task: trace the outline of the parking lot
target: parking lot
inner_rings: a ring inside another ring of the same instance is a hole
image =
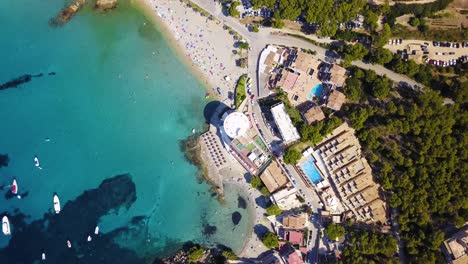
[[[445,42],[435,41],[413,40],[391,39],[385,47],[393,53],[401,54],[403,59],[412,59],[419,63],[428,63],[437,66],[453,66],[468,60],[468,42]]]

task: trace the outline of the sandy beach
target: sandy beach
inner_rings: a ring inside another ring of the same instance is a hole
[[[233,103],[228,97],[229,93],[233,93],[237,79],[243,74],[247,73],[247,69],[242,69],[236,65],[236,60],[242,56],[233,53],[235,42],[234,37],[224,30],[222,22],[211,20],[190,8],[187,4],[178,0],[139,0],[148,16],[154,20],[155,24],[166,36],[176,52],[184,58],[184,62],[191,67],[193,71],[213,96],[229,106]],[[202,158],[214,183],[219,186],[226,184],[234,185],[247,195],[249,209],[251,213],[252,229],[255,224],[266,223],[264,215],[265,211],[254,202],[261,195],[259,191],[253,189],[243,176],[245,170],[233,158],[229,156],[230,164],[223,169],[217,169],[203,147]],[[255,257],[267,250],[255,234],[251,231],[241,252],[235,252],[244,257]],[[221,95],[217,91],[217,87],[221,88]],[[225,150],[220,148],[223,153],[228,156]],[[228,76],[230,80],[226,81],[225,76]]]
[[[242,69],[236,65],[236,60],[241,56],[233,53],[235,42],[234,37],[226,30],[224,30],[222,22],[211,20],[190,8],[185,3],[178,0],[138,0],[147,15],[154,21],[156,26],[165,34],[175,51],[184,58],[184,62],[192,68],[192,70],[206,87],[212,98],[216,98],[229,106],[234,102],[228,98],[229,92],[234,92],[234,88],[237,80],[242,74],[247,72],[247,69]],[[217,87],[221,89],[221,94],[218,93]],[[224,80],[227,75],[229,80]]]

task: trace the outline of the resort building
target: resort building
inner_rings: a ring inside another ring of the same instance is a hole
[[[302,114],[305,121],[308,125],[310,125],[316,122],[317,122],[321,121],[325,119],[325,115],[320,106],[314,106],[306,111],[306,112]]]
[[[306,213],[299,213],[301,214],[286,216],[288,217],[283,217],[282,224],[283,228],[285,229],[289,229],[300,230],[305,228],[307,223],[308,223],[308,214]]]
[[[249,119],[245,114],[230,110],[223,114],[219,128],[221,138],[225,147],[232,156],[248,171],[252,174],[256,175],[263,170],[265,166],[267,166],[270,159],[266,146],[262,140],[257,134],[256,130],[253,128]]]
[[[277,162],[276,161],[272,161],[268,167],[264,170],[260,176],[261,179],[265,186],[268,190],[271,194],[272,193],[285,186],[289,181]]]
[[[297,190],[293,187],[290,188],[285,188],[275,192],[270,197],[270,198],[274,204],[275,203],[282,210],[288,210],[299,207],[303,204],[298,200],[297,195]]]
[[[343,213],[345,220],[350,218],[367,223],[374,223],[379,222],[384,224],[387,220],[387,210],[385,202],[381,199],[379,194],[380,186],[373,181],[372,171],[365,158],[361,156],[361,149],[354,130],[347,123],[343,123],[330,134],[325,137],[312,151],[306,151],[304,156],[297,167],[302,177],[308,182],[311,187],[315,187],[321,196],[327,209],[332,214],[338,214]]]
[[[464,264],[468,263],[468,226],[465,225],[463,229],[454,235],[450,238],[444,241],[444,243],[442,247],[448,263],[451,264]]]
[[[334,89],[333,89],[329,96],[326,106],[336,111],[339,111],[344,103],[345,103],[346,98],[344,94]]]
[[[287,145],[301,138],[297,130],[292,123],[292,122],[289,116],[286,111],[285,107],[283,103],[280,103],[275,105],[271,108],[271,112],[275,121],[276,124],[280,132],[284,144]]]

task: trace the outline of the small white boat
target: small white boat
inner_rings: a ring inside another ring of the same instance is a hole
[[[43,252],[41,257],[43,261],[46,260],[46,256],[44,252]]]
[[[40,164],[39,160],[37,156],[35,156],[34,159],[34,164],[37,168],[38,166],[39,168]]]
[[[10,224],[7,216],[3,216],[2,221],[2,230],[5,235],[10,235],[11,233],[10,228]]]
[[[94,234],[95,233],[97,236],[99,233],[99,226],[96,226]]]
[[[13,179],[12,185],[11,186],[11,190],[12,194],[16,195],[18,192],[18,185],[16,179]]]
[[[67,240],[67,247],[70,248],[72,247],[70,240]]]
[[[60,213],[61,209],[60,205],[60,201],[57,195],[58,194],[54,194],[53,200],[55,213],[58,214]]]
[[[87,240],[88,242],[92,241],[92,237],[89,235],[88,234]]]
[[[196,132],[195,128],[192,129],[192,134],[195,134]]]

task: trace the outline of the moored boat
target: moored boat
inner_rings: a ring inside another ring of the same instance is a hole
[[[12,185],[11,186],[11,190],[12,194],[16,195],[18,192],[18,185],[16,179],[13,179]]]
[[[44,252],[43,252],[41,256],[41,258],[43,261],[46,260],[46,256]]]
[[[94,234],[95,233],[97,236],[99,233],[99,226],[96,226]]]
[[[55,213],[58,214],[60,213],[61,209],[60,205],[60,201],[57,195],[58,194],[54,194],[53,200]]]
[[[92,241],[92,237],[89,235],[88,234],[87,240],[88,242]]]
[[[10,235],[11,233],[10,228],[10,224],[7,216],[3,216],[2,221],[2,230],[5,235]]]
[[[72,247],[70,240],[67,240],[67,247],[70,248]]]

